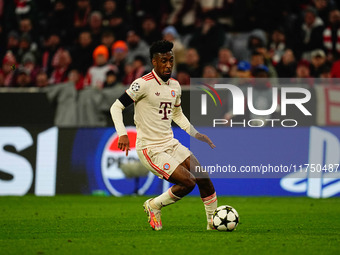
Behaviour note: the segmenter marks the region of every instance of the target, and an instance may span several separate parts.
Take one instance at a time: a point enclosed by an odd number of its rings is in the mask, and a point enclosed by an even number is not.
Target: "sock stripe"
[[[201,198],[203,202],[209,201],[210,200],[216,197],[216,192],[211,195],[207,197],[203,198]]]
[[[180,197],[179,197],[173,194],[172,190],[171,192],[171,186],[168,190],[168,193],[171,198],[176,200],[180,200],[182,198]]]
[[[213,203],[217,201],[217,196],[216,198],[210,201],[207,201],[203,203],[206,205],[211,205],[209,204]]]

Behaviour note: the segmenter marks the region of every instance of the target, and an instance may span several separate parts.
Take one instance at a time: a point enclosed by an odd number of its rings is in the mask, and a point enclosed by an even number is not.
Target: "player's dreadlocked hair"
[[[164,40],[160,40],[153,43],[150,48],[150,60],[151,58],[151,61],[154,56],[154,54],[161,53],[166,53],[172,50],[173,46],[173,43],[169,41]]]

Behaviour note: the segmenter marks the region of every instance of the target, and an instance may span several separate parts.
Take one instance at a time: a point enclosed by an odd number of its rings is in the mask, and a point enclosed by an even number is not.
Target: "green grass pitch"
[[[236,231],[230,232],[206,231],[206,223],[203,205],[199,197],[187,197],[175,204],[163,209],[162,215],[163,231],[153,231],[149,226],[142,205],[147,197],[122,197],[70,196],[42,197],[26,196],[24,197],[0,197],[0,254],[139,254],[294,254],[340,254],[340,198],[334,198],[317,200],[308,198],[228,197],[219,197],[219,205],[228,204],[236,208],[240,215],[240,223]]]

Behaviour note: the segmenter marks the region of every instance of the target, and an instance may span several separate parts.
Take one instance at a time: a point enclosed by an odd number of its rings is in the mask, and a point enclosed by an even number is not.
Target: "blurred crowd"
[[[118,84],[129,85],[133,80],[150,71],[152,67],[149,58],[149,47],[153,41],[164,39],[174,42],[175,65],[173,75],[182,85],[190,85],[190,77],[216,78],[221,77],[257,77],[340,78],[340,1],[330,0],[161,0],[0,0],[0,59],[2,60],[0,72],[0,87],[44,87],[48,85],[72,81],[78,90],[88,86],[98,88],[112,87]]]

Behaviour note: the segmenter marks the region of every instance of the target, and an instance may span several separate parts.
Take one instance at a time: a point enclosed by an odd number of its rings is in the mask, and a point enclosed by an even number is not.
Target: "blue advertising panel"
[[[52,196],[58,194],[95,194],[119,196],[136,194],[141,195],[156,195],[166,191],[171,184],[144,170],[139,161],[135,148],[136,131],[134,127],[127,128],[131,143],[128,157],[117,148],[118,137],[114,128],[89,128],[71,129],[52,127],[36,129],[26,129],[22,127],[1,127],[0,132],[0,195],[23,195],[30,193],[40,196]],[[184,145],[190,148],[203,166],[197,170],[208,171],[218,194],[228,196],[307,196],[315,198],[325,198],[340,195],[340,127],[261,128],[206,128],[198,127],[199,131],[208,135],[217,146],[213,150],[206,144],[191,138],[182,129],[174,128],[174,136]],[[200,195],[197,187],[190,195]]]
[[[216,145],[215,150],[200,141],[192,141],[186,133],[178,128],[174,128],[174,136],[186,146],[190,148],[199,160],[202,166],[231,166],[239,171],[243,165],[244,170],[253,170],[258,172],[229,172],[223,171],[210,173],[218,195],[263,196],[308,196],[318,198],[336,196],[340,196],[340,172],[339,168],[340,156],[340,128],[330,128],[306,127],[304,128],[240,128],[226,130],[222,128],[199,128],[200,132],[208,134]],[[74,141],[71,167],[72,171],[85,171],[88,179],[88,187],[84,189],[84,193],[102,192],[118,196],[136,193],[150,195],[159,194],[169,187],[169,184],[150,173],[143,177],[127,179],[120,167],[124,163],[138,161],[134,143],[131,144],[131,150],[128,157],[117,149],[116,145],[118,138],[113,128],[92,129],[78,129]],[[136,134],[134,128],[130,127],[127,131],[132,141]],[[198,196],[200,192],[196,189],[190,194]]]

